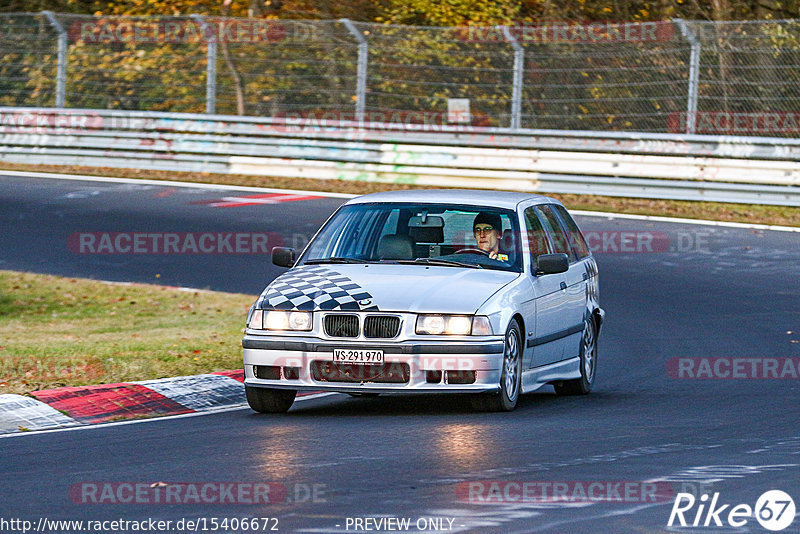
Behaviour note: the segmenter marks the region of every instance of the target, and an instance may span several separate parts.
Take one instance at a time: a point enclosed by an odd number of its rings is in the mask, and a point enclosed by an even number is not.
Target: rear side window
[[[544,227],[550,236],[555,253],[562,253],[567,254],[571,262],[576,261],[578,256],[572,250],[569,245],[567,235],[558,218],[549,205],[539,205],[534,208],[540,219]]]
[[[586,242],[583,236],[574,220],[564,207],[559,205],[553,205],[552,207],[560,217],[566,228],[568,243],[575,253],[578,260],[588,257],[590,252]]]

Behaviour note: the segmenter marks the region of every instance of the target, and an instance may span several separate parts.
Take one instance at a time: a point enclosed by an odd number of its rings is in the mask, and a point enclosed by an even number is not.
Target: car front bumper
[[[502,336],[484,337],[477,341],[457,341],[453,340],[433,341],[399,341],[394,343],[348,342],[325,340],[317,338],[261,336],[247,334],[242,343],[246,386],[305,391],[331,391],[347,393],[475,393],[499,390],[503,358],[504,343]],[[359,378],[344,376],[351,371],[364,374],[358,364],[333,364],[333,349],[383,349],[385,369],[380,373],[367,373]],[[402,369],[403,381],[390,383],[372,378],[385,375],[393,370]],[[256,378],[256,366],[270,369],[281,375],[271,378]],[[470,382],[474,376],[474,382],[463,383],[465,376]],[[327,371],[320,373],[321,367]]]

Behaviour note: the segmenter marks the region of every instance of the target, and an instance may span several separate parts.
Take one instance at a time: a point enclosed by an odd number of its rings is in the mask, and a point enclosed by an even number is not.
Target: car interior
[[[438,215],[428,215],[426,216],[413,216],[407,217],[407,225],[398,224],[398,229],[405,229],[408,233],[397,233],[383,235],[378,242],[375,254],[377,260],[412,260],[418,258],[434,258],[456,254],[459,250],[474,249],[478,246],[474,243],[445,243],[445,222],[443,217]],[[506,228],[502,233],[500,240],[500,253],[508,256],[508,263],[514,263],[516,259],[516,245],[514,233],[510,228]]]

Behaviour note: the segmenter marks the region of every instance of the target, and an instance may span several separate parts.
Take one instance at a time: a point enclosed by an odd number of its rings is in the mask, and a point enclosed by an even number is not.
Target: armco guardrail
[[[449,187],[470,187],[563,193],[587,193],[615,196],[771,204],[800,206],[800,140],[777,138],[691,136],[685,135],[523,130],[453,126],[312,121],[231,116],[94,110],[57,110],[46,108],[0,108],[0,162],[95,166],[403,183]]]

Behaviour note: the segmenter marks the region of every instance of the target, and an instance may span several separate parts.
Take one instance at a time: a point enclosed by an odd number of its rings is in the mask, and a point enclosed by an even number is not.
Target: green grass
[[[559,199],[570,209],[662,216],[800,227],[800,208],[761,205],[661,200],[553,193],[549,195]],[[406,184],[386,184],[357,181],[270,177],[247,175],[236,175],[106,168],[15,164],[0,162],[0,169],[63,173],[159,180],[173,180],[190,182],[334,192],[357,194],[404,189],[428,189],[433,188]]]
[[[89,280],[5,271],[0,271],[0,393],[23,393],[55,387],[119,382],[195,374],[241,368],[241,339],[246,313],[255,296],[202,291],[182,291],[165,287],[140,284],[120,285]]]

